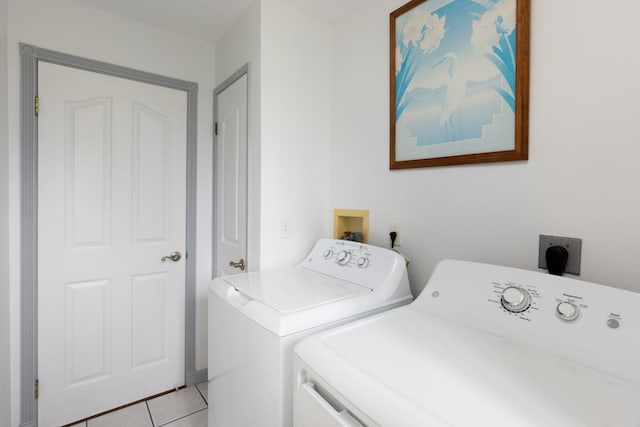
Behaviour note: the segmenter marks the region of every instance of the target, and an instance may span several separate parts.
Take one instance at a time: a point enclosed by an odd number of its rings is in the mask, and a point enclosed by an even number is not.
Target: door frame
[[[247,119],[246,123],[247,129],[247,187],[246,191],[247,195],[247,208],[246,206],[247,224],[246,236],[247,242],[247,248],[250,236],[250,221],[249,214],[252,210],[251,201],[249,194],[250,183],[249,178],[249,162],[252,155],[252,151],[249,136],[249,132],[250,128],[249,124],[250,108],[249,99],[250,77],[250,70],[249,63],[246,63],[215,88],[213,94],[213,110],[214,126],[216,126],[219,120],[218,113],[219,103],[218,98],[220,94],[244,76],[248,77],[246,90],[247,96]],[[213,137],[214,144],[212,165],[214,185],[212,187],[212,252],[212,279],[216,279],[218,268],[217,256],[218,254],[218,234],[217,230],[218,188],[217,178],[218,170],[218,136],[215,131]],[[247,249],[246,260],[246,271],[250,271],[249,268],[251,261],[248,249]]]
[[[196,229],[197,139],[197,100],[198,84],[112,64],[45,49],[20,42],[19,50],[21,58],[21,246],[20,254],[21,264],[21,351],[20,427],[36,427],[38,423],[38,403],[34,393],[38,372],[38,294],[38,279],[37,275],[38,261],[38,235],[37,231],[38,215],[38,120],[34,113],[38,82],[38,63],[41,61],[183,91],[187,93],[186,180],[185,305],[185,382],[188,387],[196,383],[195,345],[196,307]]]

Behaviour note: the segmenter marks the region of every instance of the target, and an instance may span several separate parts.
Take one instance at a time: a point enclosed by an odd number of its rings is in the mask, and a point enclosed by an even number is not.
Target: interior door
[[[185,247],[186,131],[186,92],[46,63],[39,63],[38,87],[40,112],[38,119],[38,320],[39,426],[60,426],[184,384],[185,300],[185,263],[176,252],[183,252]]]
[[[248,150],[247,131],[247,74],[243,75],[216,95],[217,101],[217,216],[216,233],[217,275],[237,274],[246,270],[247,266],[247,157]]]

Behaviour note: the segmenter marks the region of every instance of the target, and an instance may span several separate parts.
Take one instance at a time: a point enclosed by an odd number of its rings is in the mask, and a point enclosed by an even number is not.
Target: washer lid
[[[288,267],[279,269],[255,272],[225,277],[224,280],[242,294],[254,300],[259,301],[277,311],[283,313],[291,313],[365,294],[371,293],[372,289],[300,267]]]

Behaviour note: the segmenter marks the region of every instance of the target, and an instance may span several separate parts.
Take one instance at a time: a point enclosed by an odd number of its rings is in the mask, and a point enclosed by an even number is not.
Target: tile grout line
[[[177,418],[159,426],[157,427],[165,427],[170,426],[168,427],[172,426],[170,425],[178,421],[191,416],[199,413],[203,411],[207,411],[208,409],[209,408],[204,408],[202,409],[197,411],[183,416],[179,418]]]
[[[202,392],[199,388],[197,384],[195,385],[196,389],[204,401],[208,409],[208,402],[207,398],[205,398],[203,393]]]
[[[150,418],[152,427],[155,427],[155,424],[152,416],[151,413],[148,402],[150,401],[148,400],[146,400],[145,403],[149,417]]]
[[[138,402],[139,403],[144,403],[146,407],[148,416],[151,423],[151,427],[162,427],[166,426],[170,427],[170,425],[178,421],[188,417],[199,413],[208,410],[208,404],[207,400],[204,395],[198,387],[196,385],[192,386],[195,388],[197,393],[205,404],[205,407],[186,414],[174,419],[168,421],[161,424],[156,423],[152,414],[149,402],[157,397],[161,397],[170,395],[178,392],[179,391],[174,391],[170,393],[166,393],[158,396]],[[84,427],[89,427],[88,424],[89,419],[80,422],[84,423]],[[109,412],[102,415],[107,415],[111,413],[117,413],[119,410],[114,410]],[[120,410],[130,407],[135,405],[127,405],[126,407],[120,408]],[[100,418],[99,416],[94,418]],[[77,424],[81,426],[83,424]]]
[[[197,393],[205,404],[204,408],[188,413],[179,417],[157,425],[154,422],[153,427],[161,427],[170,426],[174,423],[180,420],[188,417],[203,411],[208,410],[208,403],[200,391],[198,387],[194,384],[194,385],[189,387],[185,387],[175,391],[176,394],[181,391],[185,391],[192,387],[196,390]],[[151,414],[150,407],[148,403],[151,399],[146,401],[149,412]],[[169,395],[175,393],[170,393]],[[152,421],[153,423],[153,416]]]
[[[85,423],[85,427],[88,427],[88,422],[94,420],[99,419],[110,414],[119,412],[120,411],[137,405],[143,403],[145,403],[156,398],[160,397],[177,392],[176,388],[151,396],[105,411],[98,414],[93,415],[83,420],[79,420],[75,425],[80,425],[81,423]],[[154,424],[153,419],[151,415],[149,407],[147,403],[147,409],[151,418],[152,424]],[[183,387],[178,388],[181,390],[187,387]]]

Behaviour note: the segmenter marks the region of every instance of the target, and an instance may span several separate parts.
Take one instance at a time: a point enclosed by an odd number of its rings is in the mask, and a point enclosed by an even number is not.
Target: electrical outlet
[[[290,218],[286,218],[282,220],[281,225],[281,238],[284,239],[288,239],[292,237],[292,222]]]
[[[547,266],[545,253],[548,248],[554,246],[561,246],[566,248],[569,254],[566,267],[565,272],[578,275],[580,274],[581,256],[581,248],[582,240],[577,238],[562,237],[558,236],[540,235],[539,238],[539,254],[538,267],[542,269],[547,269]]]
[[[396,232],[396,235],[395,246],[401,246],[402,224],[398,222],[391,222],[389,226],[389,232]]]

